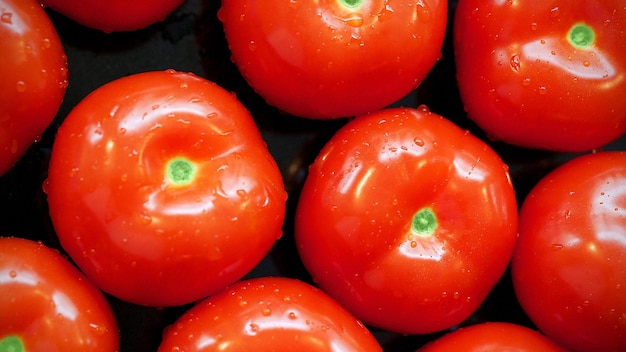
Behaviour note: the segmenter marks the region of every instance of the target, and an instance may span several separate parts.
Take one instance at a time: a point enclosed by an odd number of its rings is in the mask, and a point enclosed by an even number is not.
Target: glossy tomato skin
[[[305,351],[382,351],[381,347],[367,328],[335,301],[320,290],[299,280],[281,277],[265,277],[241,281],[191,308],[172,325],[165,330],[163,339],[158,352],[185,351]]]
[[[0,131],[0,175],[6,173],[22,156],[26,151],[40,136],[49,125],[57,113],[65,95],[68,82],[67,62],[63,46],[57,33],[47,14],[36,0],[0,0],[0,53],[0,77]]]
[[[517,228],[517,205],[507,166],[487,144],[440,116],[423,109],[398,109],[385,110],[353,119],[328,142],[310,168],[297,207],[295,233],[297,246],[304,264],[317,284],[365,323],[398,333],[421,334],[447,329],[461,322],[474,312],[505,271],[515,243]],[[437,225],[427,234],[413,227],[413,220]]]
[[[464,105],[469,117],[495,139],[524,147],[571,152],[585,151],[600,147],[618,138],[626,132],[626,103],[623,98],[626,94],[626,55],[626,9],[622,0],[523,1],[519,0],[496,1],[460,0],[456,10],[454,26],[454,40],[459,88]],[[584,40],[579,41],[580,47],[570,44],[568,38],[573,27],[582,24],[578,32]],[[587,37],[584,25],[594,30],[595,38]]]
[[[77,105],[59,128],[53,147],[46,187],[51,218],[62,245],[82,270],[103,290],[126,301],[149,306],[167,306],[188,303],[208,295],[241,278],[261,260],[281,235],[287,197],[280,172],[249,113],[232,94],[213,83],[194,75],[167,70],[142,73],[122,78],[98,88]]]
[[[626,152],[601,152],[596,154],[586,154],[568,162],[549,174],[536,185],[524,201],[521,208],[519,238],[512,261],[512,275],[515,292],[522,307],[540,330],[560,344],[573,351],[626,351],[626,216],[624,210],[626,202]]]
[[[123,0],[83,0],[79,1],[67,0],[39,0],[43,5],[52,9],[85,26],[107,32],[117,32],[138,30],[163,20],[172,12],[184,2],[184,0],[135,0],[131,1]]]
[[[448,333],[419,349],[418,352],[455,352],[459,351],[470,352],[501,351],[532,352],[567,352],[564,349],[537,331],[520,325],[502,322],[486,322],[461,328],[452,332]]]
[[[58,351],[102,351],[110,352],[119,350],[119,334],[114,314],[103,294],[85,276],[57,251],[37,242],[20,238],[0,237],[0,344],[3,351],[53,352]],[[23,349],[12,349],[19,342]]]
[[[326,119],[359,115],[382,108],[400,99],[418,86],[439,58],[447,22],[447,0],[406,0],[391,2],[383,0],[356,1],[348,0],[297,1],[281,0],[224,0],[218,15],[222,22],[233,60],[248,83],[270,104],[290,114],[309,118]]]

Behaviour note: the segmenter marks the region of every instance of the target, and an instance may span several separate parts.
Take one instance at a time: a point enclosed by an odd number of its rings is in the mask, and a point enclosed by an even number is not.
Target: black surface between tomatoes
[[[49,218],[45,194],[42,189],[55,132],[64,118],[79,101],[96,88],[117,78],[134,73],[172,68],[176,70],[192,72],[217,83],[226,89],[235,92],[239,100],[250,110],[282,172],[289,198],[283,236],[266,257],[246,278],[266,276],[286,276],[312,282],[299,259],[293,237],[293,217],[300,189],[306,176],[308,167],[324,144],[347,120],[316,121],[289,116],[266,104],[247,84],[231,61],[221,25],[216,16],[220,1],[188,0],[162,22],[142,30],[108,34],[84,27],[52,11],[48,12],[63,42],[68,58],[70,84],[64,101],[53,123],[12,169],[0,178],[0,223],[2,234],[34,239],[62,251]],[[451,36],[452,29],[450,20],[440,59],[419,88],[394,105],[415,107],[424,103],[434,112],[446,117],[489,143],[509,166],[520,204],[533,185],[545,174],[576,155],[525,149],[491,141],[466,117],[456,86]],[[120,330],[122,351],[155,351],[160,341],[163,330],[191,306],[158,309],[138,306],[107,296],[117,317]],[[508,270],[483,304],[463,325],[486,321],[505,321],[532,327],[532,323],[520,308],[512,288],[510,274]],[[447,331],[426,335],[402,335],[371,329],[386,351],[412,351]],[[626,147],[626,138],[622,138],[603,149],[618,150]],[[453,17],[456,1],[449,1],[449,19]]]

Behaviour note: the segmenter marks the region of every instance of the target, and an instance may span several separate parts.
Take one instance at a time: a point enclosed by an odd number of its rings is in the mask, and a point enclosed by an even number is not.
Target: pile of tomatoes
[[[0,351],[292,351],[470,351],[475,350],[564,351],[626,351],[626,100],[626,6],[623,1],[431,0],[140,0],[134,1],[0,0],[0,193]]]

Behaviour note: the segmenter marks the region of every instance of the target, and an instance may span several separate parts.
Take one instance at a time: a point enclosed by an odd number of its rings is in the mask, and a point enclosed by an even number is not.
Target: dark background
[[[59,125],[72,108],[91,91],[117,78],[140,72],[169,69],[191,72],[215,82],[235,93],[241,102],[250,110],[281,169],[289,196],[284,234],[268,255],[247,277],[278,275],[296,278],[311,282],[299,259],[293,239],[293,216],[300,188],[306,176],[307,168],[324,144],[347,120],[321,121],[308,120],[283,114],[268,105],[251,90],[232,63],[221,25],[216,15],[221,2],[213,0],[187,0],[184,4],[164,21],[138,31],[108,34],[81,26],[52,11],[47,10],[58,31],[66,51],[70,73],[67,94],[56,118],[38,143],[34,144],[13,168],[0,178],[0,234],[35,239],[61,250],[48,216],[46,199],[41,186],[45,179],[53,138]],[[393,106],[429,105],[430,110],[446,117],[489,143],[509,165],[519,204],[531,188],[544,174],[576,155],[522,149],[491,141],[465,116],[456,86],[451,38],[452,21],[456,0],[451,0],[448,30],[442,51],[443,56],[419,88]],[[121,351],[155,351],[160,341],[163,329],[191,306],[156,309],[132,305],[107,296],[117,316],[121,334]],[[515,300],[508,271],[477,312],[462,325],[486,321],[509,321],[533,327]],[[386,351],[411,351],[444,333],[418,336],[404,336],[372,329]],[[623,137],[605,149],[623,149],[626,141]]]

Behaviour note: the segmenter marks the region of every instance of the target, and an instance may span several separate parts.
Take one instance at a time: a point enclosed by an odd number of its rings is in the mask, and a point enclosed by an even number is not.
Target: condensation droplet
[[[521,62],[519,56],[520,55],[513,55],[510,60],[510,68],[517,72],[520,70],[521,66]]]
[[[270,316],[272,314],[272,310],[268,307],[264,307],[266,308],[263,308],[261,313],[262,313],[263,316]]]
[[[560,12],[560,8],[557,6],[556,6],[550,9],[550,17],[555,18],[559,16]]]
[[[0,16],[0,21],[4,23],[11,24],[12,24],[12,18],[13,14],[9,12],[3,12]]]
[[[16,90],[19,92],[25,92],[27,88],[25,82],[20,80],[16,84]]]

